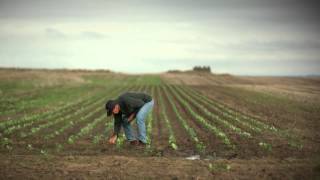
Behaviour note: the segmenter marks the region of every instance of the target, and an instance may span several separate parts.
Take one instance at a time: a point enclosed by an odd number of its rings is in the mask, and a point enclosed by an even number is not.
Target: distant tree
[[[211,69],[210,66],[194,66],[193,71],[202,72],[211,73]]]

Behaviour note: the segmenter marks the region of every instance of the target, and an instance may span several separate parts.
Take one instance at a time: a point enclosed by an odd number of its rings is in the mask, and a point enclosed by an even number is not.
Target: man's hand
[[[108,144],[116,144],[117,136],[118,135],[115,135],[111,136],[108,142],[110,143]]]
[[[128,120],[128,123],[131,123],[131,120],[132,122],[135,117],[135,113],[132,113],[127,120]]]

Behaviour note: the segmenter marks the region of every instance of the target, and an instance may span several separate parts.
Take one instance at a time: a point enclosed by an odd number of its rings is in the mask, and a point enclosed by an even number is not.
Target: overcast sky
[[[319,19],[320,5],[313,1],[277,0],[231,0],[227,1],[203,0],[120,0],[116,1],[96,0],[0,0],[0,67],[65,68],[110,69],[116,71],[133,73],[160,72],[172,69],[190,69],[196,65],[209,65],[214,72],[244,75],[299,75],[320,74],[320,28]]]

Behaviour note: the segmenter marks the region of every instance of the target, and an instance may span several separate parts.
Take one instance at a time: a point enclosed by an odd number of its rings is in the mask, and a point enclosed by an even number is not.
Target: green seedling
[[[223,172],[225,171],[229,171],[231,170],[231,166],[227,164],[223,163],[209,163],[208,166],[209,171],[213,173]]]

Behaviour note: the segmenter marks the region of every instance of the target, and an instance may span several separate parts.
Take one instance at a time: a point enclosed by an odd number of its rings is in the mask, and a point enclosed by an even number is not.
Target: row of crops
[[[126,89],[131,90],[135,85],[127,86],[135,83],[130,80],[124,80],[121,85],[108,86],[102,87],[98,86],[85,96],[79,96],[75,101],[69,102],[66,101],[63,106],[54,108],[50,111],[36,114],[31,113],[12,120],[2,121],[0,123],[0,127],[1,147],[11,151],[14,145],[23,142],[29,142],[25,144],[29,150],[33,145],[35,139],[43,138],[44,142],[57,144],[53,141],[59,136],[63,136],[70,145],[83,136],[90,133],[98,123],[106,120],[104,110],[102,104],[104,104],[107,99],[117,95]],[[78,124],[85,124],[85,126],[81,128],[79,133],[73,134],[69,137],[65,138],[65,132],[71,129],[77,128]],[[60,148],[62,146],[58,144]]]
[[[142,91],[151,94],[155,99],[156,103],[153,112],[149,114],[146,120],[147,134],[147,140],[148,144],[145,148],[147,152],[157,148],[155,144],[160,140],[153,131],[159,130],[157,124],[159,123],[163,124],[162,129],[165,128],[167,133],[162,135],[167,139],[161,144],[166,144],[173,151],[181,151],[185,148],[191,148],[185,146],[184,142],[178,141],[182,139],[189,139],[194,150],[200,153],[205,153],[211,146],[209,141],[218,141],[216,144],[235,151],[243,147],[238,147],[239,141],[248,143],[264,152],[272,151],[273,147],[277,142],[269,138],[271,136],[286,142],[288,147],[301,148],[301,144],[288,133],[255,117],[253,117],[233,109],[220,102],[214,100],[194,89],[187,86],[179,85],[171,85],[161,81],[158,77],[140,78],[123,80],[121,84],[115,84],[98,89],[86,96],[81,96],[73,101],[67,102],[63,105],[42,113],[26,115],[13,119],[4,121],[0,121],[0,140],[1,150],[11,152],[17,149],[24,149],[28,151],[44,153],[56,151],[66,151],[70,148],[76,146],[86,146],[96,148],[103,146],[111,147],[106,144],[106,140],[112,131],[113,127],[113,122],[111,118],[107,118],[104,108],[104,104],[107,99],[113,98],[126,91]],[[116,149],[124,149],[125,137],[123,133],[118,139],[116,145]],[[210,140],[203,138],[203,133],[209,134]]]

